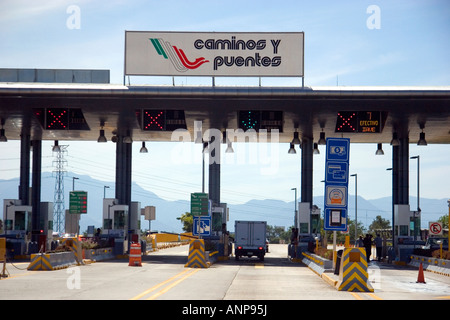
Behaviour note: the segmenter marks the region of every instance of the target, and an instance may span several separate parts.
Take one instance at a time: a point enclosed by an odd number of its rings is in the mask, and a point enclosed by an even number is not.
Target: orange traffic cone
[[[422,263],[420,263],[419,269],[418,280],[417,278],[417,283],[426,283],[425,281],[423,269]]]

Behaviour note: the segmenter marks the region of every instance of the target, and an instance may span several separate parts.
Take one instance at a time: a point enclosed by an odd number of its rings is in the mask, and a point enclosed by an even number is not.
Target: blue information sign
[[[325,194],[324,199],[325,217],[324,230],[337,231],[347,231],[347,225],[348,182],[349,172],[349,156],[350,140],[346,138],[328,138],[327,143],[325,173]]]
[[[194,216],[193,219],[193,235],[196,236],[210,236],[211,234],[211,217],[209,216]]]

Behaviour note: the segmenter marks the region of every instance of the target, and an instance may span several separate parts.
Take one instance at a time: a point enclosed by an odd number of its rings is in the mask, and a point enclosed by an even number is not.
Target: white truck
[[[253,256],[257,256],[263,262],[266,251],[266,221],[235,221],[235,259],[238,260],[242,256],[248,256],[249,258]]]

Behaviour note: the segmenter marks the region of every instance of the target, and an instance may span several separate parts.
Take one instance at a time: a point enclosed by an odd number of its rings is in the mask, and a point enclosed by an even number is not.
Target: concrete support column
[[[313,203],[313,140],[310,138],[304,137],[302,138],[301,157],[301,202],[309,202],[311,207]]]
[[[30,151],[31,145],[29,127],[23,127],[21,136],[20,159],[20,176],[19,195],[19,199],[22,203],[22,205],[29,205],[30,197],[29,198],[30,176]]]
[[[393,171],[393,180],[392,184],[393,192],[393,204],[409,204],[409,137],[399,138],[400,143],[399,146],[393,146],[393,161],[392,165]]]
[[[220,169],[221,150],[220,135],[213,135],[209,144],[209,199],[212,200],[214,205],[219,206],[220,204],[220,183],[221,167]]]
[[[42,151],[42,140],[33,140],[32,143],[33,150],[32,161],[32,195],[31,199],[32,211],[31,223],[32,227],[32,241],[39,241],[39,235],[41,228],[42,230],[41,221],[40,207],[41,199],[41,173]]]
[[[115,196],[118,200],[120,204],[128,205],[129,206],[131,202],[131,196],[132,174],[132,143],[123,143],[124,138],[120,135],[116,144],[116,191]]]

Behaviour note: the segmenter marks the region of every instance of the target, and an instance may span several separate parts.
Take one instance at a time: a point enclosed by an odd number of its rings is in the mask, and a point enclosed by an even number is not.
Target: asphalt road
[[[127,260],[113,260],[100,262],[53,271],[27,271],[28,262],[7,263],[6,268],[9,276],[0,280],[0,299],[51,300],[181,300],[185,301],[204,300],[231,300],[235,301],[262,300],[408,300],[416,299],[441,300],[450,299],[450,277],[425,272],[426,284],[417,283],[417,269],[404,267],[400,269],[387,265],[372,263],[369,269],[370,278],[375,290],[373,293],[360,293],[340,292],[303,264],[293,263],[287,259],[287,245],[270,245],[270,251],[266,256],[265,261],[261,262],[255,258],[249,259],[243,258],[238,261],[232,259],[214,264],[208,269],[193,269],[183,267],[187,261],[188,246],[184,246],[166,249],[151,253],[143,258],[142,267],[130,267]]]

